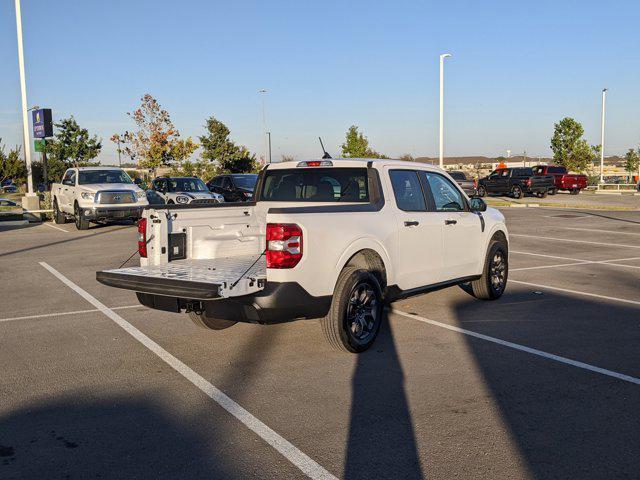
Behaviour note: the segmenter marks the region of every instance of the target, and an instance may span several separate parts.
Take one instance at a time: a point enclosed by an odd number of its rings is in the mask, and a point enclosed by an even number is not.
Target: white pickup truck
[[[270,164],[260,172],[253,202],[198,206],[167,205],[147,207],[139,224],[138,242],[141,266],[99,271],[96,280],[107,285],[136,291],[140,303],[151,308],[186,313],[200,326],[219,330],[239,322],[274,323],[306,318],[321,318],[322,328],[330,344],[341,351],[360,352],[371,346],[379,330],[385,303],[407,296],[459,284],[475,297],[490,300],[500,298],[506,286],[508,271],[508,235],[503,215],[477,198],[470,199],[444,171],[429,165],[391,160],[351,159],[319,160]]]
[[[65,223],[68,217],[74,217],[77,230],[85,230],[89,228],[90,222],[103,222],[113,220],[139,219],[145,206],[149,205],[144,191],[134,183],[123,169],[112,167],[80,167],[67,169],[60,184],[54,183],[51,192],[55,223]]]

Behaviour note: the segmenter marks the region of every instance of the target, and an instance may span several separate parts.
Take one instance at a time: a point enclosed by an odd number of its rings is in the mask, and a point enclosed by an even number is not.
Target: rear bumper
[[[83,217],[88,220],[92,221],[105,220],[140,219],[145,206],[110,207],[108,206],[100,207],[93,207],[89,208],[85,207],[81,207],[83,211]]]
[[[325,316],[328,312],[331,304],[331,295],[318,297],[312,295],[296,282],[267,282],[262,290],[252,294],[228,298],[219,298],[218,285],[165,278],[142,278],[129,275],[110,272],[97,272],[96,278],[101,284],[135,291],[141,304],[150,308],[174,312],[179,312],[197,306],[211,316],[222,319],[254,323],[280,323],[303,318],[317,318]]]

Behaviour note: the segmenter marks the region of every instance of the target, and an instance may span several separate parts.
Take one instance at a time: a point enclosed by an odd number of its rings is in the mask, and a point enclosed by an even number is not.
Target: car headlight
[[[146,193],[143,191],[139,191],[141,192],[136,192],[136,197],[139,199],[146,198]]]
[[[180,195],[176,197],[176,202],[180,204],[185,204],[189,202],[189,197],[185,196],[180,196]]]
[[[93,201],[95,197],[95,193],[85,192],[81,192],[81,196],[83,199]]]

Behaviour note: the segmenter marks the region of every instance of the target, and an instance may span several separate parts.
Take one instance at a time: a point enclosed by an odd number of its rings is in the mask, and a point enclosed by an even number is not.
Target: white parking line
[[[54,229],[67,233],[71,233],[70,232],[62,228],[56,226],[52,224],[47,222],[43,222],[43,225],[47,226]]]
[[[443,323],[413,314],[407,313],[400,310],[391,309],[391,312],[412,319],[428,324],[473,337],[500,345],[518,350],[558,362],[625,381],[640,385],[640,378],[634,377],[567,358],[504,340]]]
[[[520,281],[509,279],[509,282],[512,283],[520,284],[538,288],[558,291],[572,294],[586,296],[606,300],[635,305],[640,305],[640,301],[618,298],[620,297],[614,297],[573,290],[556,287],[551,286]]]
[[[636,248],[640,248],[640,245],[631,245],[612,243],[595,242],[582,240],[567,239],[554,237],[546,237],[533,235],[517,234],[510,233],[509,236],[512,237],[519,237],[532,238],[540,240],[549,240],[566,242],[587,244],[604,246],[615,247]]]
[[[95,309],[88,309],[86,310],[80,310],[64,312],[59,312],[44,314],[40,314],[27,316],[4,318],[0,319],[0,323],[5,322],[9,322],[13,321],[34,319],[41,318],[62,316],[78,314],[98,312],[101,310]],[[112,310],[131,309],[131,308],[142,307],[139,303],[138,305],[134,305],[115,307],[111,307]]]
[[[640,266],[618,264],[610,262],[616,262],[636,260],[640,259],[640,257],[629,257],[627,258],[613,259],[609,260],[591,261],[581,261],[570,263],[540,266],[526,267],[521,268],[509,269],[510,272],[519,271],[531,270],[538,269],[544,269],[560,267],[579,265],[597,264],[602,265],[615,267],[630,268],[640,268]]]
[[[188,366],[165,350],[159,345],[98,300],[45,262],[39,262],[40,265],[112,320],[143,345],[179,373],[190,382],[265,441],[305,474],[312,479],[326,479],[337,480],[337,478],[308,456],[265,424]]]
[[[510,250],[509,249],[509,254],[520,254],[548,258],[564,260],[568,260],[578,262],[590,261],[589,260],[574,258],[570,257],[556,256],[545,254],[541,254],[529,252]]]
[[[580,231],[597,232],[615,234],[629,235],[640,236],[640,233],[625,232],[597,229],[582,228],[572,227],[559,227],[564,229]]]

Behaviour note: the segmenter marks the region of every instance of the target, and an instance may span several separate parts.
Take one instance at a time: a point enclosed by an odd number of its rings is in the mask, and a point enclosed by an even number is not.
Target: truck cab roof
[[[418,167],[435,171],[442,171],[438,166],[426,163],[390,159],[368,158],[334,158],[330,159],[314,158],[297,161],[288,161],[268,164],[266,168],[270,170],[275,169],[306,168],[326,167],[349,168],[365,167],[371,164],[376,167],[380,168],[386,166],[402,167],[414,169]]]

